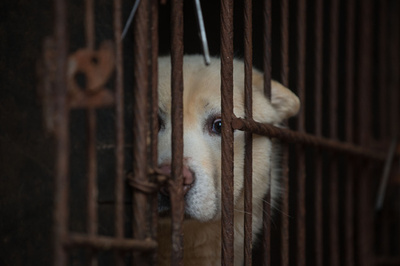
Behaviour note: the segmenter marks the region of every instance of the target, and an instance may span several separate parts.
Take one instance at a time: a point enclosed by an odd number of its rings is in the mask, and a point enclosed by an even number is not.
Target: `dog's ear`
[[[278,82],[271,80],[271,102],[270,100],[272,106],[276,111],[281,121],[297,114],[300,108],[300,102],[298,97],[294,93],[284,86]],[[253,71],[253,86],[254,86],[262,91],[263,85],[263,73]]]
[[[282,120],[286,119],[297,114],[300,108],[300,101],[298,97],[290,90],[278,82],[271,80],[271,103],[274,108]]]

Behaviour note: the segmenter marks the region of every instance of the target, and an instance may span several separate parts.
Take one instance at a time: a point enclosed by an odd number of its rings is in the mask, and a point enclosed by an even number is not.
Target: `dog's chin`
[[[185,195],[185,219],[187,220],[191,219],[200,221],[201,222],[205,222],[215,220],[219,215],[216,206],[199,206],[189,199]],[[169,217],[171,214],[171,206],[169,197],[159,193],[158,198],[158,209],[160,217]],[[210,203],[207,205],[215,205]],[[196,204],[198,206],[192,206]]]

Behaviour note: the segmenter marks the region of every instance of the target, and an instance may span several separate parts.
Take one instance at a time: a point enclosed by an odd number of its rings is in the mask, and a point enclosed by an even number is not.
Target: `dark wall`
[[[53,157],[54,140],[43,131],[40,103],[36,91],[36,65],[41,49],[43,38],[51,33],[52,27],[52,8],[51,1],[40,1],[40,5],[35,1],[0,1],[0,172],[0,265],[49,265],[52,258],[51,240],[53,196],[52,192],[54,168]]]

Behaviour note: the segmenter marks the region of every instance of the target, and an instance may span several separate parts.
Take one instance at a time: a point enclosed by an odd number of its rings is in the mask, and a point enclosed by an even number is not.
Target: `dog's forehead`
[[[183,70],[183,77],[184,85],[183,106],[185,119],[191,117],[195,118],[209,115],[211,113],[215,114],[221,111],[221,81],[219,60],[214,58],[209,66],[205,66],[201,56],[190,56],[185,58]],[[171,71],[169,61],[164,58],[160,61],[159,76],[159,107],[167,114],[171,114]],[[234,96],[234,109],[239,115],[243,112],[244,90],[244,84],[243,64],[236,62],[235,69],[233,92]],[[190,120],[195,120],[191,118]]]
[[[194,73],[186,70],[184,77],[184,82],[183,86],[184,90],[183,95],[183,104],[184,109],[188,111],[195,110],[200,111],[206,108],[218,109],[221,103],[220,90],[220,81],[218,76],[216,74],[214,77],[205,73]],[[170,112],[171,106],[171,88],[169,80],[166,82],[160,81],[159,86],[159,104],[160,108],[165,109],[166,112]]]
[[[220,113],[221,107],[221,100],[219,87],[214,85],[212,86],[208,86],[205,84],[188,84],[185,82],[183,98],[183,110],[184,114],[183,118],[185,127],[192,127],[198,125],[203,125],[205,120],[212,114]],[[170,116],[171,112],[171,93],[160,94],[168,97],[160,97],[160,103],[159,107],[166,113],[166,119],[168,120]]]

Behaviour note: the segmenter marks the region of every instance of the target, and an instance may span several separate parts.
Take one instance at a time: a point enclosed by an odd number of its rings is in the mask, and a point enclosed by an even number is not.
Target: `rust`
[[[172,58],[173,142],[172,177],[161,175],[157,168],[157,137],[158,127],[157,108],[158,0],[142,1],[135,18],[134,37],[135,60],[134,73],[134,172],[126,178],[134,189],[133,209],[134,215],[133,228],[134,239],[124,239],[124,180],[123,69],[121,0],[114,1],[114,21],[115,47],[108,41],[95,51],[93,0],[86,0],[86,47],[67,57],[68,45],[66,21],[66,1],[56,0],[55,29],[55,40],[46,40],[44,47],[44,61],[41,69],[45,122],[49,131],[55,131],[57,138],[55,209],[54,265],[67,265],[68,248],[82,247],[92,249],[91,260],[94,265],[97,250],[114,250],[116,254],[116,265],[124,265],[123,251],[150,251],[145,253],[135,252],[134,259],[137,264],[146,265],[156,262],[157,202],[156,192],[161,184],[169,183],[172,209],[172,265],[182,265],[183,251],[182,225],[184,212],[182,185],[183,143],[182,99],[183,89],[182,65],[183,61],[183,17],[181,0],[172,1]],[[252,121],[251,85],[252,65],[252,13],[251,1],[245,1],[245,119],[233,116],[232,94],[233,26],[233,1],[221,0],[221,103],[223,111],[222,162],[221,168],[226,186],[222,187],[222,265],[234,265],[233,230],[233,129],[246,130],[245,179],[245,265],[251,265],[252,229],[252,190],[252,134],[259,134],[284,141],[283,172],[283,194],[281,240],[281,265],[289,265],[289,256],[295,256],[296,265],[305,265],[306,234],[305,229],[305,147],[310,146],[316,149],[315,172],[315,235],[308,231],[306,235],[315,236],[315,256],[311,260],[317,265],[323,265],[323,247],[329,247],[329,263],[336,266],[343,261],[348,265],[398,265],[398,257],[378,256],[373,253],[372,235],[364,233],[373,231],[371,211],[371,168],[357,168],[356,159],[362,165],[372,163],[380,167],[387,155],[369,146],[372,127],[373,78],[377,79],[379,90],[377,99],[379,108],[379,144],[385,144],[389,136],[398,134],[398,79],[392,81],[386,79],[398,70],[398,66],[389,67],[398,62],[398,51],[384,52],[399,43],[395,35],[392,42],[388,41],[387,18],[388,1],[379,2],[379,42],[372,42],[373,2],[369,0],[360,2],[360,41],[356,40],[355,0],[346,1],[345,54],[345,74],[344,79],[346,110],[345,141],[339,141],[337,109],[340,77],[338,73],[339,43],[338,0],[330,1],[329,45],[328,84],[329,138],[323,136],[323,47],[323,0],[315,0],[315,66],[314,91],[315,135],[307,134],[305,128],[305,109],[301,110],[295,131]],[[96,131],[96,108],[115,105],[116,135],[115,237],[97,236]],[[88,206],[87,235],[68,234],[69,108],[86,108],[88,113]],[[301,103],[305,106],[305,62],[306,14],[305,1],[299,1],[296,20],[296,86]],[[288,157],[286,143],[295,143],[297,166],[296,192],[295,245],[289,247]],[[267,97],[271,95],[271,1],[266,0],[264,6],[264,90]],[[281,54],[281,82],[288,87],[289,67],[288,0],[280,2]],[[339,258],[339,230],[337,160],[339,153],[347,156],[346,178],[344,178],[344,258]],[[323,222],[322,160],[320,154],[325,149],[333,154],[329,161],[329,221]],[[263,265],[270,265],[270,191],[268,191],[264,205]],[[104,88],[116,67],[115,92]],[[379,67],[377,74],[371,60],[375,43],[379,46],[376,51]],[[324,245],[323,224],[328,224],[328,245]],[[86,86],[79,84],[77,74],[86,76]],[[399,150],[394,157],[399,158]]]
[[[69,214],[68,210],[69,176],[69,131],[68,127],[69,121],[69,112],[66,101],[67,91],[67,52],[68,48],[67,35],[67,25],[66,0],[57,0],[55,3],[55,43],[57,51],[55,82],[55,125],[57,141],[56,142],[56,172],[54,198],[55,205],[54,218],[54,265],[58,265],[63,266],[67,265],[68,256],[62,242],[68,231],[68,224]]]
[[[344,214],[345,226],[344,232],[345,238],[345,245],[346,247],[344,257],[345,255],[345,265],[354,265],[354,224],[353,226],[354,218],[354,186],[355,170],[353,165],[355,160],[351,160],[347,165],[344,197],[345,197],[346,201]]]
[[[149,194],[157,192],[159,187],[157,184],[148,180],[142,180],[135,178],[135,176],[131,173],[132,174],[128,174],[127,178],[129,182],[129,185],[135,189],[138,190],[143,193]]]
[[[296,146],[296,212],[296,257],[297,265],[306,266],[306,210],[305,197],[306,190],[305,186],[306,176],[305,147],[298,143]],[[306,66],[305,62],[306,54],[306,5],[305,0],[297,1],[297,17],[296,21],[297,29],[297,46],[296,59],[297,63],[296,70],[297,70],[296,79],[297,94],[300,100],[302,107],[298,115],[297,125],[296,129],[300,132],[305,132],[305,109],[306,105],[305,88],[305,72]]]
[[[152,0],[151,5],[151,50],[151,80],[150,78],[151,86],[151,91],[150,95],[151,99],[151,126],[150,130],[151,142],[151,164],[152,168],[156,168],[158,165],[158,155],[157,151],[158,143],[158,130],[159,126],[158,119],[158,41],[158,22],[159,24],[158,15],[158,0]],[[152,198],[152,209],[151,213],[152,217],[151,235],[153,239],[157,239],[158,213],[158,199],[157,194],[154,194]],[[157,254],[158,253],[154,252],[153,257],[153,264],[155,264],[157,260]],[[160,183],[160,176],[157,176],[151,181]]]
[[[69,248],[82,246],[83,247],[88,247],[100,250],[110,250],[127,251],[131,250],[140,251],[149,251],[153,250],[157,248],[157,242],[153,240],[149,239],[140,240],[134,239],[117,239],[112,237],[96,236],[90,236],[75,234],[71,234],[66,238],[64,240],[64,246]]]
[[[148,104],[147,99],[149,87],[149,72],[148,74],[149,51],[148,47],[150,26],[149,19],[150,6],[148,1],[140,1],[138,9],[134,18],[133,30],[134,34],[134,41],[133,45],[134,53],[134,70],[133,105],[133,158],[133,175],[137,183],[145,183],[148,181],[147,170],[147,146],[148,116],[147,108]],[[148,210],[148,195],[141,190],[135,189],[133,193],[133,201],[132,205],[133,211],[133,219],[132,226],[134,239],[143,240],[147,238],[149,234],[149,224],[147,212]],[[133,258],[134,263],[140,265],[150,265],[152,259],[144,253],[134,253]]]
[[[323,78],[323,24],[324,2],[323,0],[316,0],[315,5],[315,21],[314,25],[315,47],[315,62],[314,89],[315,117],[315,125],[314,132],[317,137],[322,137],[322,108],[323,100],[322,102]],[[321,151],[318,149],[315,153],[315,203],[314,207],[315,215],[315,242],[314,246],[315,256],[315,265],[322,266],[324,258],[324,247],[323,243],[324,239],[323,234],[323,170],[323,164]]]
[[[329,73],[329,131],[330,139],[335,140],[337,139],[337,119],[338,97],[338,57],[339,49],[338,51],[339,29],[339,0],[332,0],[329,9],[330,11],[329,34],[329,65],[328,69]],[[339,241],[338,198],[338,162],[335,154],[330,154],[329,159],[329,167],[328,165],[329,173],[329,239],[330,261],[332,266],[336,266],[340,264],[339,257]]]
[[[307,133],[298,132],[283,128],[279,128],[272,125],[259,123],[254,121],[249,121],[239,118],[235,118],[233,121],[233,128],[236,129],[246,131],[251,131],[255,134],[267,136],[272,138],[276,138],[288,143],[298,143],[313,146],[317,148],[326,149],[341,153],[345,153],[353,156],[357,156],[371,160],[376,160],[381,162],[385,160],[386,156],[384,153],[348,143],[337,141],[322,137],[318,137]]]
[[[372,115],[371,111],[372,73],[372,35],[373,5],[372,0],[367,0],[362,2],[360,9],[360,21],[362,26],[360,29],[360,46],[358,52],[359,55],[357,65],[359,65],[358,71],[358,86],[360,90],[358,94],[358,117],[359,129],[358,136],[360,145],[367,146],[371,138],[371,121]],[[371,234],[367,234],[364,232],[372,232],[373,228],[371,211],[370,192],[371,165],[363,166],[361,161],[361,163],[358,175],[363,178],[357,178],[358,188],[356,217],[357,233],[358,235],[356,244],[357,248],[357,254],[359,264],[367,266],[372,264],[372,258],[371,254],[373,254]]]
[[[183,162],[183,79],[183,0],[173,0],[171,3],[171,33],[173,37],[171,40],[171,95],[173,95],[171,104],[172,136],[172,158],[171,171],[172,179],[169,187],[171,204],[172,226],[172,251],[171,261],[172,265],[183,265],[183,228],[182,228],[184,216],[183,183],[183,176],[182,172]]]
[[[234,264],[234,240],[233,215],[234,211],[233,206],[233,131],[232,127],[233,105],[233,2],[228,0],[221,0],[221,61],[221,103],[222,115],[221,152],[221,172],[224,173],[221,178],[224,185],[221,189],[222,206],[221,235],[222,233],[221,258],[221,264],[226,266]]]
[[[379,91],[379,124],[379,137],[382,139],[386,139],[389,137],[388,130],[389,124],[388,126],[389,119],[387,119],[387,107],[388,97],[387,74],[387,66],[388,62],[387,57],[387,48],[388,50],[387,41],[388,37],[386,21],[387,19],[387,1],[379,1],[379,23],[378,21],[379,29],[378,45],[379,61],[378,73]]]
[[[399,137],[400,129],[399,123],[400,119],[399,115],[400,111],[399,105],[400,93],[400,81],[399,77],[400,69],[400,55],[398,47],[400,47],[400,25],[399,27],[400,21],[399,20],[400,6],[398,1],[389,2],[391,6],[391,10],[390,23],[393,27],[393,34],[390,35],[389,48],[390,52],[389,54],[391,69],[391,80],[390,85],[389,109],[388,111],[390,124],[389,130],[391,137]]]
[[[289,159],[288,150],[288,146],[284,145],[282,149],[282,188],[285,193],[283,193],[281,211],[282,211],[281,220],[281,265],[285,266],[289,265],[289,222],[288,218],[289,210],[289,181],[288,177],[289,173],[288,163]],[[280,76],[281,82],[284,86],[289,87],[289,45],[288,41],[289,37],[289,0],[282,0],[280,3],[281,20],[280,21],[280,39],[281,43],[280,58]],[[284,124],[287,125],[287,121],[284,121]]]
[[[122,33],[122,5],[121,0],[114,0],[113,14],[115,49],[116,47],[115,56],[115,113],[116,117],[115,121],[116,137],[115,157],[116,161],[115,192],[115,233],[116,239],[120,240],[124,238],[124,162],[124,116],[123,112],[124,108],[123,75],[123,44],[121,35]],[[124,265],[124,256],[119,252],[115,252],[115,265],[120,266]]]
[[[322,154],[319,149],[315,151],[316,164],[315,162],[315,203],[314,207],[315,215],[315,248],[314,246],[315,254],[315,265],[322,266],[324,258],[323,241],[324,240],[323,233],[323,175],[323,167]]]
[[[87,211],[88,215],[87,222],[87,229],[89,237],[95,237],[97,234],[98,222],[97,199],[98,190],[97,189],[97,164],[96,141],[96,110],[90,107],[87,111],[87,163],[88,167],[87,180]],[[92,51],[94,48],[95,37],[94,34],[94,11],[93,0],[86,0],[86,12],[85,16],[86,18],[85,25],[87,49]],[[80,70],[81,72],[84,68],[87,72],[87,68],[83,67],[79,67],[79,64],[85,65],[84,55],[83,57],[78,51],[75,58],[76,70],[74,77]],[[98,260],[96,254],[93,250],[89,250],[88,255],[88,259],[89,265],[98,265]],[[93,64],[93,61],[96,57],[94,57],[91,60]],[[93,81],[88,83],[92,85]],[[85,74],[87,78],[89,75]]]
[[[94,93],[101,89],[104,84],[108,81],[114,69],[115,60],[114,55],[114,45],[109,41],[105,41],[99,48],[99,50],[95,51],[89,48],[84,48],[77,51],[70,56],[68,61],[68,77],[69,81],[68,86],[72,94],[82,90],[76,80],[76,74],[82,73],[86,76],[85,89],[92,93]]]
[[[264,56],[263,60],[264,78],[264,93],[269,100],[271,97],[271,0],[265,0],[264,2],[263,11],[264,29],[263,42]]]
[[[108,81],[114,69],[114,45],[110,42],[103,42],[98,51],[94,51],[91,49],[85,48],[77,51],[68,58],[68,80],[69,102],[70,106],[74,108],[83,108],[87,107],[92,108],[105,106],[113,104],[114,98],[111,92],[103,87],[107,81]],[[79,75],[83,76],[85,79],[85,83],[84,88],[81,87],[77,80]]]
[[[271,0],[266,0],[264,2],[263,11],[264,27],[263,38],[264,36],[263,42],[264,56],[263,60],[264,78],[264,93],[267,98],[271,99]],[[269,186],[267,190],[266,196],[264,200],[263,209],[263,248],[264,252],[263,257],[263,265],[266,266],[271,264],[271,223],[270,219],[271,215],[271,186]],[[271,185],[271,171],[269,171],[268,176],[268,181]]]
[[[244,245],[244,265],[248,266],[252,265],[252,183],[253,161],[252,156],[253,140],[251,132],[245,132],[245,148],[244,171]],[[252,0],[246,0],[244,3],[244,41],[245,55],[244,59],[245,77],[244,84],[245,92],[245,119],[252,119],[253,112],[252,107],[252,53]]]
[[[353,115],[355,111],[353,102],[354,96],[354,41],[355,19],[355,0],[348,0],[346,6],[346,20],[347,26],[345,35],[346,40],[345,53],[346,63],[345,67],[346,71],[345,81],[346,97],[346,111],[348,115],[346,117],[346,125],[345,140],[350,143],[354,141],[354,126]],[[354,195],[355,175],[354,160],[351,158],[347,165],[345,185],[345,201],[346,201],[344,214],[345,226],[344,230],[345,240],[345,265],[350,266],[354,266]]]
[[[90,108],[87,112],[87,128],[88,126],[87,135],[87,142],[88,140],[87,148],[87,162],[88,166],[87,181],[87,211],[88,215],[87,222],[87,228],[89,236],[94,236],[97,234],[98,222],[97,199],[98,194],[97,185],[97,165],[96,142],[96,110]],[[89,256],[90,264],[93,265],[97,264],[97,257],[94,253],[90,251]]]

